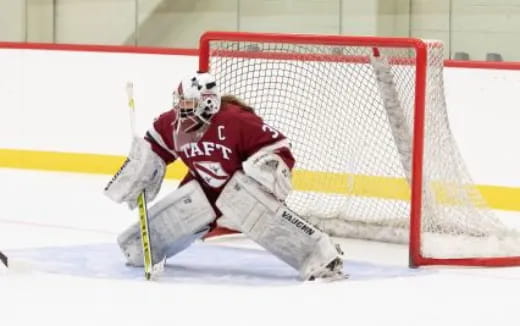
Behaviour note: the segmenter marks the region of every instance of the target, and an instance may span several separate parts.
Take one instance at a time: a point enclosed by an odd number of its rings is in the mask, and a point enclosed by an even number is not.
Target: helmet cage
[[[197,75],[185,80],[181,81],[177,89],[173,94],[173,107],[178,113],[180,120],[184,119],[196,117],[205,123],[209,123],[212,116],[220,110],[220,96],[214,77],[207,73],[198,73]]]

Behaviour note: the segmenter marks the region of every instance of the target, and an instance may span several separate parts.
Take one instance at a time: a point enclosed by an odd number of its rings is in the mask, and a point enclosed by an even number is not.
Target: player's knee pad
[[[166,258],[170,257],[188,247],[192,242],[201,237],[209,230],[209,225],[216,217],[215,213],[197,181],[193,180],[177,189],[153,205],[149,210],[149,231],[152,250],[152,260],[154,265]],[[143,266],[143,256],[139,223],[135,223],[117,237],[118,243],[126,257],[129,264],[135,266]]]
[[[301,278],[305,280],[320,273],[322,269],[339,257],[338,251],[328,235],[307,222],[289,209],[272,195],[264,191],[258,183],[241,172],[237,172],[230,180],[223,190],[216,203],[217,207],[221,210],[224,216],[231,221],[240,231],[253,240],[300,272]]]

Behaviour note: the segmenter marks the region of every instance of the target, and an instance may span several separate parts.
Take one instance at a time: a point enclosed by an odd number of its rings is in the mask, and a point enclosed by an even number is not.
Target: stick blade
[[[9,267],[8,263],[9,261],[8,262],[8,257],[0,251],[0,260],[5,267]]]

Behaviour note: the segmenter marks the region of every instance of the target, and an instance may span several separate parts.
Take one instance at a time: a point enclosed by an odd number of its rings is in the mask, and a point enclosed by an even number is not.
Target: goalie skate
[[[316,279],[320,279],[324,281],[333,281],[345,279],[349,278],[349,275],[343,272],[343,262],[342,258],[344,254],[340,246],[336,243],[336,250],[338,251],[339,257],[336,258],[329,263],[320,270],[316,271],[314,274],[309,277],[309,281],[315,281]]]

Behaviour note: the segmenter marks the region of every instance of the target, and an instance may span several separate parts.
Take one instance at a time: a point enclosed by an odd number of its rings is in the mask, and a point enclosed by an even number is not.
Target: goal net
[[[223,92],[236,95],[252,106],[265,121],[282,132],[289,138],[297,162],[293,174],[294,191],[287,200],[288,206],[323,230],[333,235],[391,242],[410,243],[410,265],[441,264],[486,265],[520,265],[520,231],[503,224],[490,210],[468,174],[449,127],[443,87],[443,46],[440,42],[401,38],[357,37],[214,32],[202,35],[200,47],[200,70],[213,72]]]

